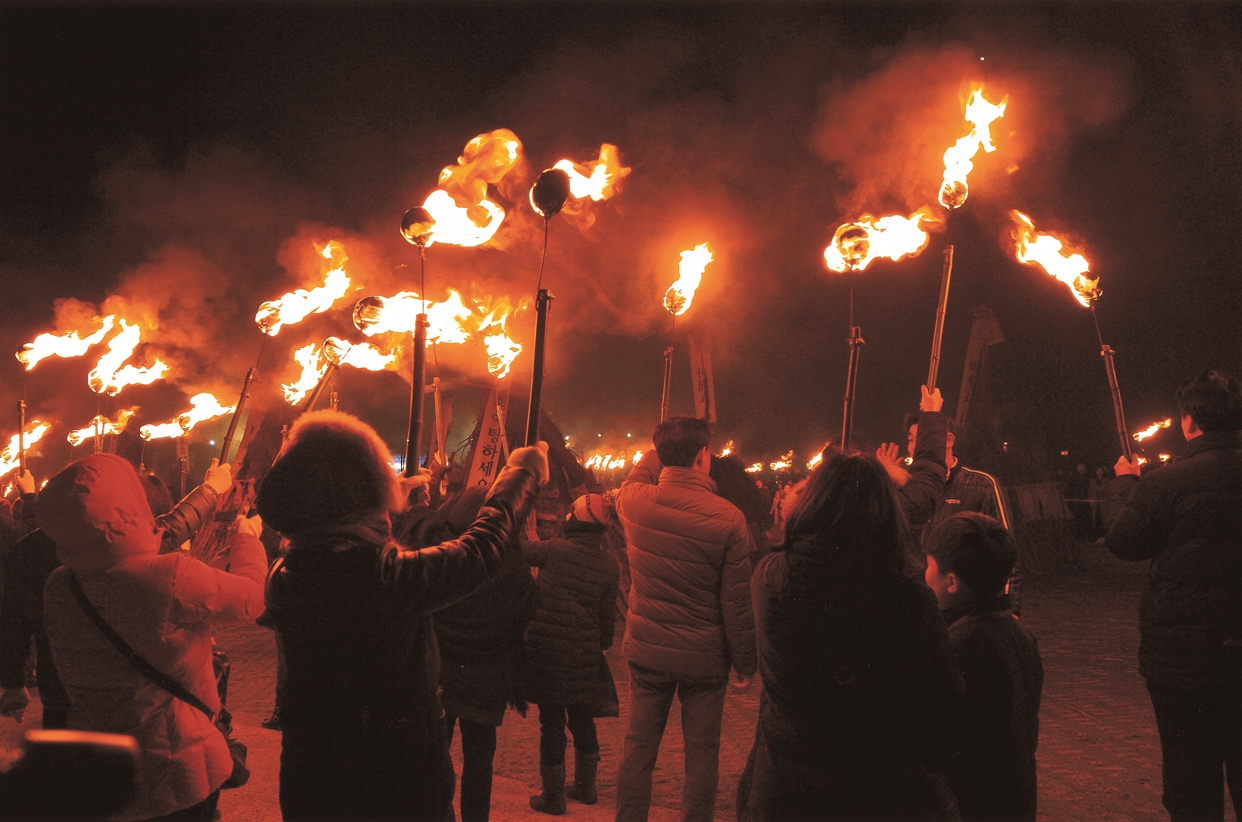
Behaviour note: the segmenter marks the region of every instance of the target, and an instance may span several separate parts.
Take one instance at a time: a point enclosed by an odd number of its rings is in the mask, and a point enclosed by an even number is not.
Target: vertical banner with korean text
[[[503,396],[498,396],[497,388],[493,387],[484,408],[478,437],[474,445],[466,487],[490,487],[502,463],[502,453],[507,452],[503,419],[508,401],[508,392]]]

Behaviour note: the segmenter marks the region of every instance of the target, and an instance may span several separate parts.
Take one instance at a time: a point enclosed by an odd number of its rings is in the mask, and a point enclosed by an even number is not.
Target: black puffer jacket
[[[1123,560],[1151,560],[1149,582],[1140,605],[1140,673],[1149,680],[1191,690],[1225,683],[1232,665],[1234,678],[1242,640],[1242,431],[1212,431],[1190,440],[1186,457],[1137,479],[1126,474],[1113,480],[1107,489],[1111,524],[1105,537],[1108,548]]]
[[[594,710],[596,716],[618,716],[616,691],[601,651],[612,646],[619,570],[616,560],[602,545],[606,526],[572,521],[565,524],[564,538],[523,543],[523,556],[529,564],[539,569],[537,581],[541,604],[526,631],[526,697],[537,704],[587,706]]]

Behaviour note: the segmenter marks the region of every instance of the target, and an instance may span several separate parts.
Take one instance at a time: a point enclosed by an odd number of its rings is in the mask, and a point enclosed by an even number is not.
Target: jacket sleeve
[[[725,550],[721,584],[721,607],[730,662],[739,675],[749,677],[755,673],[757,664],[750,582],[751,578],[751,556],[755,547],[749,529],[739,515],[740,526],[735,529]]]
[[[453,604],[471,593],[499,569],[504,553],[521,550],[514,538],[532,506],[537,492],[536,478],[528,470],[514,466],[506,466],[501,472],[474,522],[460,538],[417,551],[401,550],[392,545],[384,551],[381,561],[381,577],[385,585],[395,596],[410,599],[422,612],[435,611]]]
[[[1111,520],[1105,538],[1106,545],[1112,553],[1122,559],[1136,561],[1154,557],[1167,542],[1167,529],[1161,522],[1158,514],[1159,502],[1156,483],[1141,481],[1129,474],[1112,479],[1106,490],[1107,503],[1106,516]]]
[[[160,547],[160,553],[169,553],[177,550],[186,541],[192,539],[209,515],[214,511],[218,498],[217,491],[203,483],[193,490],[168,513],[157,518],[157,525],[164,529]]]
[[[230,539],[226,550],[220,553],[211,565],[186,556],[176,556],[174,571],[174,608],[170,619],[175,623],[253,621],[264,612],[264,585],[267,569],[266,554],[260,541],[251,534],[235,534]]]
[[[20,541],[4,554],[0,593],[0,687],[11,689],[26,687],[26,669],[35,627],[31,614],[30,602],[34,593],[26,584],[28,577],[23,564],[25,541]],[[41,588],[38,593],[41,599]]]
[[[948,420],[941,412],[925,412],[920,417],[913,461],[909,469],[910,479],[904,486],[897,490],[898,498],[909,523],[913,526],[923,525],[934,512],[942,497],[947,469],[945,461],[945,450]]]
[[[532,567],[542,568],[546,565],[549,554],[549,540],[536,540],[534,541],[520,540],[522,557],[527,564]]]
[[[617,577],[614,573],[613,579],[602,590],[599,605],[600,643],[601,650],[606,650],[612,647],[614,640],[616,617],[616,602],[618,594],[618,584]]]

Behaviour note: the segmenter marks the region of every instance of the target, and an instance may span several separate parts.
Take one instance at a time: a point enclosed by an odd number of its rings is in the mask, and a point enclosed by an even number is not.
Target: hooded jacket
[[[226,741],[207,716],[154,684],[127,662],[110,640],[101,633],[70,591],[71,573],[104,620],[151,665],[176,680],[216,712],[220,707],[213,670],[210,625],[214,621],[248,621],[262,613],[266,558],[260,541],[251,535],[236,535],[213,567],[179,553],[159,554],[161,534],[135,471],[122,457],[98,453],[71,464],[49,481],[39,498],[39,527],[55,541],[61,567],[49,577],[44,594],[44,623],[54,660],[71,702],[69,725],[73,729],[133,735],[143,752],[133,800],[113,817],[124,820],[151,818],[193,806],[218,789],[233,771]]]

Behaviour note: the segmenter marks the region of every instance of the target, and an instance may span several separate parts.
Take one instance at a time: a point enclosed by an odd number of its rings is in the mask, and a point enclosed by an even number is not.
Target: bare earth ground
[[[1160,751],[1149,700],[1137,669],[1137,607],[1146,565],[1116,562],[1103,548],[1082,543],[1082,561],[1071,575],[1027,579],[1024,589],[1022,619],[1039,640],[1045,671],[1039,755],[1039,818],[1049,820],[1153,820],[1167,818],[1160,803]],[[223,792],[220,818],[229,822],[266,822],[279,819],[277,792],[280,734],[259,727],[271,710],[274,681],[274,645],[270,631],[249,625],[220,628],[216,640],[234,662],[229,698],[237,736],[248,745],[252,779],[244,789]],[[494,821],[547,819],[526,806],[538,786],[538,715],[533,709],[525,719],[510,711],[499,733],[492,811]],[[746,692],[730,691],[725,707],[717,819],[733,819],[736,785],[751,745],[758,704],[758,686]],[[621,699],[621,718],[597,721],[602,749],[599,804],[589,807],[570,801],[567,819],[612,820],[615,800],[615,775],[625,729],[627,685],[625,664],[614,649],[608,654]],[[682,778],[681,737],[678,707],[674,705],[654,779],[651,822],[677,819]],[[0,746],[17,746],[24,728],[38,727],[40,708],[35,698],[22,726],[0,719]]]

